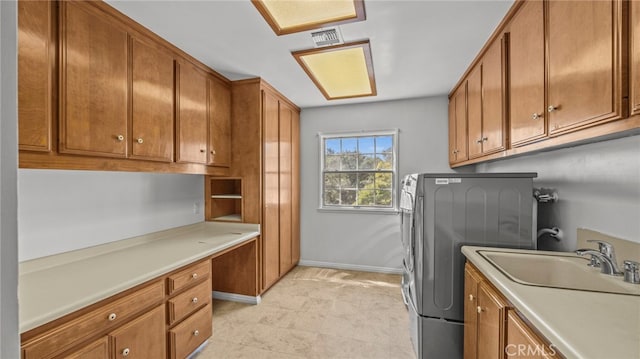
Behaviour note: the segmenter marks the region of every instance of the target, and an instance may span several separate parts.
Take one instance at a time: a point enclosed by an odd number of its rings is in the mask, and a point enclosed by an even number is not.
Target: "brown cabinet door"
[[[560,357],[553,347],[545,344],[518,316],[514,310],[508,309],[505,339],[505,353],[507,358],[510,357],[526,359],[543,359]]]
[[[640,114],[640,2],[636,1],[629,1],[630,11],[630,21],[631,27],[630,31],[631,39],[631,63],[630,67],[631,71],[631,114],[634,115]]]
[[[279,156],[279,100],[267,91],[263,91],[263,187],[264,201],[262,231],[263,257],[263,279],[264,287],[268,288],[279,278],[280,272],[280,238],[280,212],[279,203],[280,199]]]
[[[465,81],[456,91],[450,101],[449,106],[449,155],[450,163],[455,163],[464,161],[468,159],[467,150],[467,106],[466,102],[467,82]]]
[[[169,162],[173,161],[174,115],[174,61],[172,56],[154,46],[150,46],[136,39],[132,39],[132,129],[130,141],[131,157],[143,159]]]
[[[53,92],[55,84],[54,68],[56,53],[55,49],[54,8],[55,3],[50,1],[33,1],[19,0],[18,5],[18,86],[19,149],[50,152],[52,148],[52,131],[54,111]]]
[[[493,289],[485,282],[481,282],[478,287],[478,303],[477,310],[478,314],[477,333],[477,358],[499,358],[503,356],[504,341],[502,337],[504,330],[502,323],[502,319],[504,315],[503,311],[506,305],[497,295]]]
[[[505,149],[505,139],[504,134],[505,128],[504,99],[504,70],[505,68],[503,59],[504,37],[496,40],[488,49],[483,58],[482,69],[482,137],[482,154],[488,154]]]
[[[177,84],[178,89],[177,102],[177,136],[176,140],[177,152],[176,161],[207,164],[207,133],[208,125],[207,102],[207,77],[193,66],[184,61],[177,64],[178,69]]]
[[[166,358],[166,352],[165,311],[164,305],[161,305],[110,333],[110,337],[112,341],[113,355],[114,358],[125,358],[129,359],[138,358]]]
[[[279,104],[279,209],[280,207],[279,218],[280,248],[280,277],[290,270],[293,264],[292,255],[292,152],[292,128],[293,114],[295,110],[282,101]]]
[[[513,19],[510,26],[509,56],[510,64],[510,142],[513,147],[546,136],[546,111],[544,105],[544,24],[543,11],[544,3],[540,1],[530,1],[524,3]]]
[[[619,54],[621,50],[620,1],[567,1],[555,0],[548,2],[548,105],[549,129],[551,134],[562,132],[596,122],[613,119],[621,117],[621,94]]]
[[[477,321],[478,291],[478,287],[480,279],[476,272],[471,268],[469,264],[465,265],[464,287],[465,291],[464,312],[464,359],[477,359]]]
[[[231,91],[228,85],[217,79],[211,78],[209,81],[209,102],[209,151],[208,164],[214,166],[229,167],[231,160],[231,136],[230,132],[231,122]]]
[[[467,108],[468,130],[468,155],[469,159],[481,156],[482,154],[482,70],[482,66],[480,63],[469,75],[467,82]]]
[[[109,359],[108,337],[106,336],[101,338],[70,354],[65,356],[66,359]]]
[[[291,248],[292,266],[297,264],[300,259],[300,126],[299,111],[294,109],[292,110],[291,133],[291,217]]]
[[[109,17],[97,11],[90,3],[78,2],[60,2],[61,10],[61,102],[59,151],[65,153],[113,157],[123,157],[127,156],[128,92],[128,36],[121,26],[111,23]]]

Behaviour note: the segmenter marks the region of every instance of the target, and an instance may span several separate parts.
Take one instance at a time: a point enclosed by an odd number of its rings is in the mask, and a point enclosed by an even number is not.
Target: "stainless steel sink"
[[[527,285],[588,291],[635,295],[640,296],[640,286],[624,282],[621,277],[610,276],[601,274],[599,270],[586,266],[589,262],[586,258],[570,255],[550,255],[530,253],[520,253],[482,250],[477,252],[510,279],[518,283]]]

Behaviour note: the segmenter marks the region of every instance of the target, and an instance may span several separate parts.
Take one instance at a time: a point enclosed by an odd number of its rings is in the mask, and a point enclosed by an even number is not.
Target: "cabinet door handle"
[[[488,138],[487,137],[483,137],[482,140],[482,142],[484,142],[488,141]]]
[[[117,316],[116,313],[110,313],[108,317],[109,322],[110,321],[114,321],[115,320]]]
[[[551,105],[549,106],[548,106],[547,110],[549,113],[553,112],[558,109],[559,109],[559,106],[555,106]]]
[[[124,136],[120,134],[121,135],[117,135],[116,138],[119,142],[125,141],[124,140]]]
[[[211,152],[212,155],[215,155],[216,153],[215,149],[214,151],[213,149]]]
[[[204,149],[200,149],[200,153],[204,153],[206,151]]]
[[[482,313],[484,311],[481,306],[477,306],[477,313]]]
[[[196,304],[197,302],[198,304],[198,299],[199,298],[196,297],[192,298],[192,303]]]
[[[124,348],[126,349],[123,349],[121,353],[123,357],[124,356],[128,356],[130,353],[130,349],[128,348]]]
[[[138,138],[137,141],[138,144],[143,144],[143,139],[142,138]]]
[[[200,334],[198,330],[195,330],[193,333],[194,336],[199,336],[199,334]]]
[[[473,295],[474,294],[469,294],[469,301],[473,301],[475,299]]]
[[[532,120],[536,120],[541,119],[543,118],[543,114],[533,113],[531,117]]]
[[[476,143],[481,144],[483,141],[482,137],[481,139],[476,140]]]
[[[198,274],[196,273],[194,273],[191,275],[192,279],[196,279],[198,276]]]

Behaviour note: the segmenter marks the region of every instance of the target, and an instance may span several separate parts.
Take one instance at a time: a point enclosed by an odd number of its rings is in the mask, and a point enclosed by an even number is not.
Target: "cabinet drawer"
[[[176,273],[169,276],[167,280],[168,282],[168,293],[171,294],[183,288],[187,287],[203,278],[207,277],[210,273],[211,269],[211,260],[207,260],[202,262],[192,265]]]
[[[192,352],[207,339],[212,335],[212,312],[211,305],[207,304],[205,307],[199,310],[184,321],[169,331],[170,349],[171,359],[182,359]]]
[[[190,313],[210,302],[211,294],[211,281],[205,280],[198,285],[176,296],[168,301],[169,319],[169,323],[170,325],[180,320]]]
[[[50,358],[68,349],[82,339],[122,324],[139,312],[163,300],[164,296],[164,285],[162,281],[158,281],[117,300],[108,303],[96,309],[77,318],[62,324],[38,337],[24,346],[24,359],[45,359]]]

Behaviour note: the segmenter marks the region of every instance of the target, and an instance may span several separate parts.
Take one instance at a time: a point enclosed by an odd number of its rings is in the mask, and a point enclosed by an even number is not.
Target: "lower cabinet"
[[[471,264],[467,263],[465,267],[465,294],[464,321],[464,359],[484,359],[517,357],[518,358],[556,358],[561,356],[541,338],[524,322],[510,304]]]
[[[98,359],[142,358],[149,359],[167,358],[184,359],[212,335],[211,272],[211,256],[198,262],[190,264],[146,283],[65,316],[21,334],[22,344],[22,359],[48,359],[53,358]]]
[[[109,334],[112,343],[113,353],[113,358],[166,358],[166,345],[162,345],[165,341],[165,331],[164,327],[165,317],[164,305],[161,305],[126,324]]]

